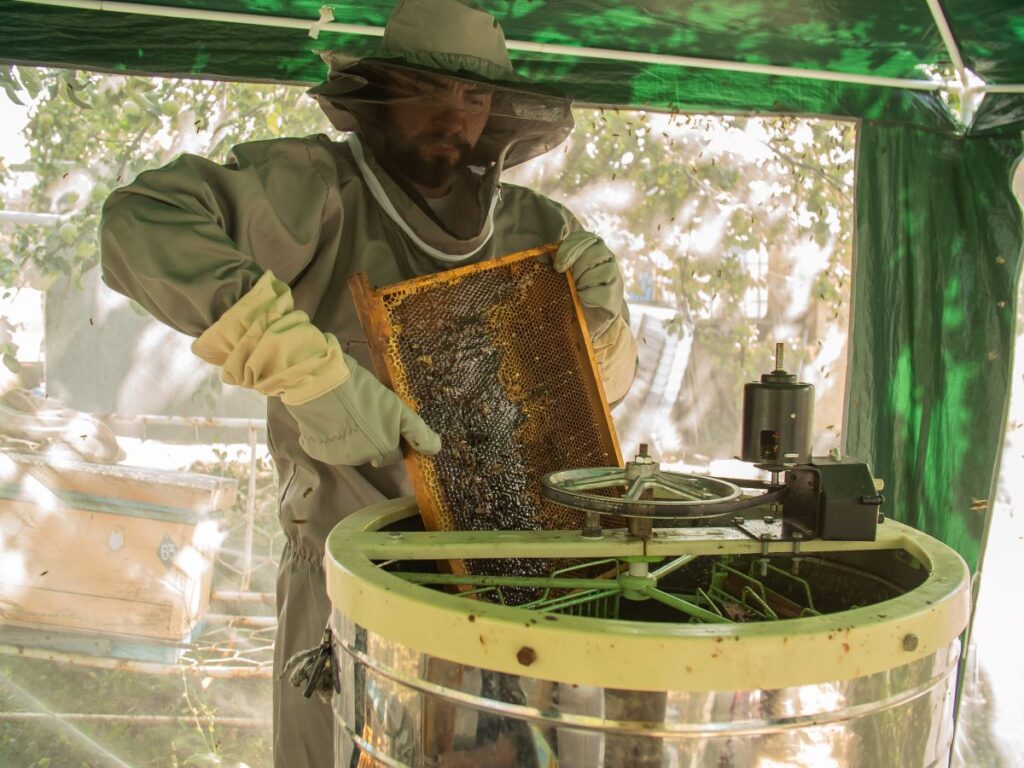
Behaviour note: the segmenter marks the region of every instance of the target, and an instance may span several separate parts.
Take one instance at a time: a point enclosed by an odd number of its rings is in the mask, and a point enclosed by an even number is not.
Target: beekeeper
[[[359,60],[328,52],[329,78],[310,92],[345,138],[336,142],[323,135],[255,142],[237,146],[224,166],[188,154],[114,192],[105,205],[101,227],[103,279],[111,288],[136,300],[161,321],[197,339],[191,348],[200,358],[221,367],[224,382],[256,389],[267,396],[269,447],[280,475],[280,520],[287,537],[278,575],[275,669],[296,652],[319,643],[330,609],[322,561],[327,534],[347,514],[382,500],[412,493],[401,459],[401,441],[430,456],[440,450],[440,437],[373,375],[365,342],[345,280],[364,271],[373,285],[384,285],[562,240],[552,266],[574,276],[609,401],[621,399],[633,379],[637,351],[624,314],[623,281],[614,255],[562,206],[527,189],[499,183],[501,171],[553,149],[574,127],[568,97],[523,81],[512,69],[502,31],[495,18],[457,0],[402,0],[389,18],[378,54]],[[324,768],[333,764],[331,711],[318,697],[309,698],[274,675],[274,749],[277,768]]]

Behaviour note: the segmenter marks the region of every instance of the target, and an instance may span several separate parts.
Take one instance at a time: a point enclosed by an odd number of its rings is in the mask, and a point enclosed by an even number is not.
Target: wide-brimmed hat
[[[484,164],[501,159],[503,167],[509,167],[557,147],[572,131],[571,98],[554,89],[530,83],[513,70],[503,31],[494,17],[460,0],[400,0],[387,22],[379,50],[369,57],[354,57],[342,51],[324,51],[320,54],[329,67],[327,80],[309,91],[338,130],[349,131],[364,129],[375,107],[395,98],[384,85],[391,73],[423,73],[487,86],[492,94],[489,120],[473,154],[473,163]]]

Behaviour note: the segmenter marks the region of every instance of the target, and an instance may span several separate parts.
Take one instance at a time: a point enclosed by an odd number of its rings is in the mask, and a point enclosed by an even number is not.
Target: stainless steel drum
[[[336,527],[328,541],[328,585],[334,609],[332,621],[343,689],[335,698],[336,766],[497,767],[652,768],[656,766],[815,766],[945,766],[948,762],[953,729],[952,711],[960,634],[966,625],[969,605],[968,570],[958,555],[940,542],[899,523],[886,521],[874,542],[804,542],[798,557],[781,541],[770,546],[718,529],[658,530],[645,542],[614,531],[597,540],[574,532],[430,534],[408,531],[416,517],[415,501],[405,498],[368,508]],[[703,563],[723,555],[747,560],[764,572],[799,570],[826,595],[814,615],[772,621],[696,623],[666,616],[655,601],[624,601],[620,611],[600,610],[597,600],[574,616],[555,609],[565,598],[533,603],[534,610],[477,599],[457,590],[447,592],[414,583],[400,573],[408,564],[495,556],[572,558],[598,562],[671,556],[679,578],[696,578]],[[631,565],[628,578],[651,578]]]

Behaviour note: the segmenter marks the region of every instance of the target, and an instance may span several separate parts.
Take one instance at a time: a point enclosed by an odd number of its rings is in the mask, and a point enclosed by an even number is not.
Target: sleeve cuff
[[[300,405],[322,396],[346,381],[350,374],[338,341],[333,335],[324,333],[312,325],[306,312],[295,309],[289,287],[267,271],[247,294],[229,309],[193,343],[192,350],[198,357],[221,368],[223,382],[258,390],[265,395],[280,397],[287,405]]]
[[[620,316],[613,321],[608,328],[592,340],[595,358],[597,363],[608,402],[614,403],[622,399],[627,393],[635,377],[638,350],[626,319]]]

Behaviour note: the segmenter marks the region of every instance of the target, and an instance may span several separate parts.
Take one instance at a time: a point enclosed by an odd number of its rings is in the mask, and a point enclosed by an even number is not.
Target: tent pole
[[[508,40],[507,47],[511,50],[578,57],[739,72],[784,77],[790,77],[935,92],[950,89],[948,84],[927,80],[861,75],[829,71],[661,54]],[[383,36],[383,27],[327,22],[258,14],[248,14],[102,0],[17,0],[26,3],[94,11],[103,11],[226,23],[236,23],[302,30],[308,33],[316,26],[318,30],[345,34]]]
[[[946,47],[962,87],[966,87],[968,82],[965,63],[961,55],[946,16],[938,0],[926,0],[941,37]]]
[[[947,85],[940,82],[913,79],[851,74],[821,70],[758,64],[673,55],[531,42],[509,40],[507,44],[510,50],[514,50],[588,58],[614,60],[726,71],[848,83],[935,92],[946,89]]]
[[[125,2],[109,2],[105,0],[16,0],[25,3],[93,11],[102,11],[212,22],[245,24],[302,30],[308,32],[314,29],[314,25],[320,29],[338,33],[368,36],[383,36],[385,28],[366,25],[357,25],[334,22],[320,24],[319,19],[310,21],[296,18],[255,14],[215,11],[203,9],[168,6],[157,6],[139,3]]]
[[[990,85],[986,84],[981,86],[975,86],[969,89],[974,92],[991,93],[1024,93],[1024,84],[1008,84]]]
[[[959,88],[951,87],[950,90],[958,91],[959,97],[959,117],[963,125],[968,125],[971,117],[971,109],[970,100],[971,92],[967,70],[947,18],[938,0],[926,0],[928,6],[954,67],[958,80]]]

